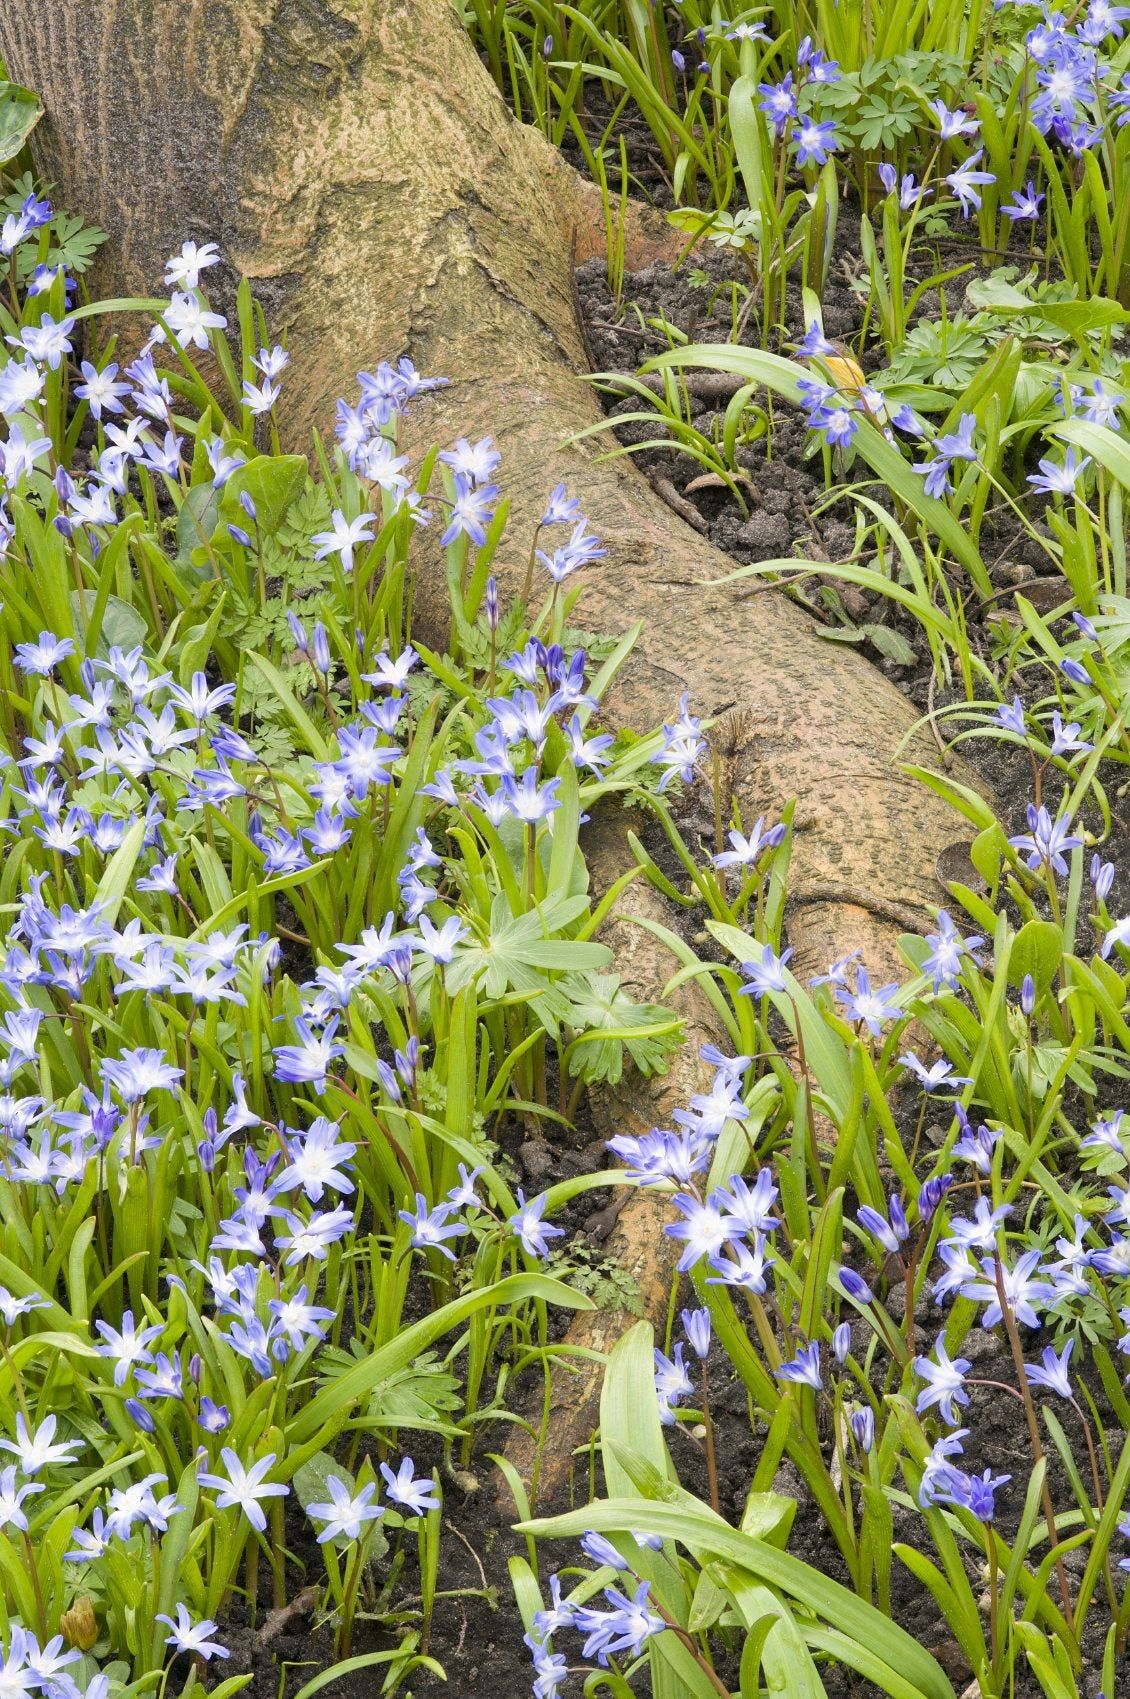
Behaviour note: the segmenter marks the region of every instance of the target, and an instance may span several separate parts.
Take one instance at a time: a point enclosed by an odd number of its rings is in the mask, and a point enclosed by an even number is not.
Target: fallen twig
[[[320,1589],[314,1585],[304,1589],[284,1605],[271,1611],[256,1634],[256,1645],[261,1648],[267,1645],[279,1636],[293,1620],[311,1615],[320,1595]]]

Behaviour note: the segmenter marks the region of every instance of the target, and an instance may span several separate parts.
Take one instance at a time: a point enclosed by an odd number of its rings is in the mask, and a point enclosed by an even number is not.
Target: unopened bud
[[[62,1614],[59,1620],[60,1630],[67,1645],[86,1652],[96,1643],[99,1633],[98,1624],[91,1598],[84,1594],[77,1599],[71,1608]]]

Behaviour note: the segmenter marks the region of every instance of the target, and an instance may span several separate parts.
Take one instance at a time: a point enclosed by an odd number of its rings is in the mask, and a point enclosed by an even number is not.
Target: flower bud
[[[377,1058],[376,1066],[381,1085],[390,1099],[395,1102],[399,1102],[401,1098],[401,1091],[399,1082],[392,1068],[384,1059]]]
[[[949,1175],[934,1176],[925,1182],[919,1193],[918,1202],[918,1211],[920,1220],[924,1225],[931,1220],[946,1193],[953,1184],[953,1177]]]
[[[893,1194],[890,1198],[888,1211],[891,1226],[899,1242],[904,1243],[909,1236],[909,1227],[901,1200],[898,1196]]]
[[[875,1433],[874,1413],[868,1405],[853,1410],[849,1418],[849,1422],[852,1433],[861,1450],[866,1454],[870,1452],[873,1446]]]
[[[852,1269],[845,1266],[840,1268],[839,1274],[840,1282],[847,1295],[859,1303],[867,1304],[873,1301],[873,1293],[864,1279]]]
[[[1099,854],[1095,852],[1090,863],[1090,877],[1097,900],[1105,902],[1109,895],[1113,885],[1115,870],[1113,862],[1103,862]]]
[[[687,1339],[700,1361],[705,1359],[709,1354],[711,1342],[711,1320],[709,1311],[704,1308],[695,1310],[685,1309],[681,1312],[681,1318]]]
[[[97,1642],[99,1631],[93,1603],[89,1595],[84,1594],[75,1600],[71,1608],[60,1616],[59,1623],[60,1630],[67,1645],[85,1652]]]
[[[311,654],[315,668],[324,675],[328,675],[332,666],[332,661],[326,629],[322,622],[318,621],[314,624]]]
[[[582,1550],[590,1560],[602,1565],[607,1565],[621,1572],[628,1569],[629,1565],[607,1538],[595,1532],[589,1532],[582,1537],[580,1543]]]
[[[1022,1012],[1025,1016],[1031,1016],[1034,1010],[1036,1001],[1036,990],[1034,980],[1030,974],[1025,974],[1022,981],[1020,991],[1020,1004]]]
[[[400,983],[406,985],[411,978],[412,964],[412,950],[410,945],[404,945],[390,950],[386,959],[386,964],[395,979]]]
[[[128,1398],[125,1402],[125,1411],[140,1430],[146,1433],[153,1433],[156,1425],[152,1415],[137,1398]]]
[[[243,510],[253,522],[257,521],[257,508],[255,503],[248,491],[244,490],[239,493],[239,501]]]
[[[843,1322],[834,1330],[832,1343],[834,1359],[842,1367],[846,1360],[851,1348],[851,1331],[850,1324]]]

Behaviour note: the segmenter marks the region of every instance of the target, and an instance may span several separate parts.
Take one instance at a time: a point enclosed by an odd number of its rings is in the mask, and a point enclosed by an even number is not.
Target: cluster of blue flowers
[[[634,1591],[621,1593],[613,1584],[603,1588],[607,1609],[562,1598],[560,1578],[555,1572],[549,1578],[551,1604],[535,1613],[526,1641],[532,1655],[535,1678],[533,1688],[534,1699],[557,1699],[571,1669],[564,1654],[554,1649],[553,1635],[572,1629],[585,1637],[580,1655],[606,1669],[614,1658],[632,1659],[641,1655],[649,1640],[669,1626],[665,1618],[650,1607],[650,1582],[637,1576]],[[633,1574],[631,1566],[613,1543],[598,1534],[588,1533],[580,1543],[586,1556],[606,1569]],[[660,1550],[664,1542],[657,1537],[640,1534],[633,1536],[638,1545]]]
[[[1096,1313],[1119,1314],[1128,1328],[1117,1347],[1130,1360],[1130,1186],[1109,1186],[1109,1203],[1076,1215],[1074,1233],[1055,1238],[1054,1252],[1027,1234],[1018,1242],[1005,1240],[1011,1205],[993,1208],[986,1192],[1001,1131],[971,1121],[960,1102],[953,1103],[956,1128],[945,1161],[910,1201],[892,1193],[883,1209],[863,1204],[855,1215],[861,1244],[873,1259],[875,1276],[843,1264],[835,1270],[836,1287],[858,1313],[869,1313],[876,1302],[872,1285],[898,1267],[910,1283],[929,1245],[941,1266],[929,1290],[938,1307],[957,1297],[980,1306],[979,1328],[1037,1329],[1053,1323],[1067,1338],[1061,1349],[1045,1346],[1039,1359],[1023,1365],[1023,1397],[1036,1389],[1069,1401],[1083,1418],[1070,1375],[1075,1326]],[[711,1088],[674,1113],[674,1127],[610,1139],[609,1147],[638,1184],[670,1186],[677,1216],[664,1230],[682,1246],[677,1268],[684,1273],[707,1263],[704,1287],[725,1286],[777,1314],[771,1271],[776,1263],[778,1183],[770,1164],[706,1192],[703,1183],[725,1124],[748,1120],[744,1081],[753,1059],[703,1047],[702,1056],[715,1069]],[[970,1359],[950,1356],[943,1331],[930,1354],[907,1357],[884,1315],[872,1324],[918,1379],[917,1412],[939,1418],[946,1430],[935,1442],[920,1475],[919,1503],[958,1506],[987,1524],[1009,1475],[967,1473],[958,1462],[970,1431],[957,1425],[970,1399]],[[850,955],[810,982],[831,987],[840,1015],[860,1034],[878,1041],[890,1025],[905,1018],[920,991],[892,983],[874,989],[865,968]],[[674,1424],[680,1404],[695,1393],[686,1345],[702,1360],[710,1349],[710,1318],[706,1311],[683,1311],[685,1340],[655,1354],[656,1397],[663,1423]],[[961,994],[965,963],[978,966],[982,937],[964,934],[943,910],[920,958],[922,976],[934,995]],[[1063,878],[1069,871],[1065,855],[1084,841],[1033,804],[1028,831],[1011,839],[1033,869]],[[829,1331],[834,1371],[846,1375],[848,1426],[862,1455],[874,1446],[878,1408],[873,1399],[851,1405],[850,1394],[868,1390],[850,1363],[851,1325],[842,1320]],[[801,992],[787,971],[789,949],[778,954],[766,943],[743,965],[740,993],[793,1005]],[[792,1354],[770,1365],[778,1381],[841,1397],[822,1362],[823,1340],[792,1338]],[[1095,1122],[1079,1145],[1108,1173],[1130,1168],[1130,1145],[1120,1110]],[[928,1064],[909,1050],[898,1061],[929,1097],[971,1084],[945,1057]],[[759,821],[749,837],[733,832],[732,849],[715,858],[719,865],[749,868],[779,836]],[[1090,871],[1097,905],[1109,894],[1115,869],[1095,856]],[[1027,975],[1020,989],[1018,1018],[1031,1024],[1036,1006],[1035,986]],[[1072,752],[1087,745],[1056,716],[1055,748]],[[971,1213],[951,1212],[949,1193],[977,1191]],[[1001,712],[1018,735],[1029,735],[1020,702]],[[1103,951],[1128,941],[1130,930],[1120,921],[1108,930]],[[906,1339],[914,1340],[914,1318],[906,1318]]]
[[[349,1081],[346,1041],[352,1020],[368,1030],[377,997],[407,1009],[410,1037],[374,1059],[376,1109],[421,1111],[430,1000],[486,971],[490,940],[472,934],[443,854],[450,829],[520,827],[530,852],[560,806],[561,763],[598,777],[610,764],[613,736],[592,731],[587,655],[535,635],[494,661],[501,600],[493,577],[484,594],[493,685],[468,753],[426,774],[430,812],[395,870],[396,903],[377,924],[345,932],[300,985],[290,986],[280,932],[212,918],[231,896],[234,859],[249,856],[256,883],[339,879],[357,832],[374,842],[378,802],[394,797],[414,731],[411,689],[419,658],[412,646],[375,653],[360,631],[347,657],[325,622],[288,610],[295,676],[356,678],[350,714],[331,713],[323,750],[280,765],[265,755],[230,682],[167,671],[140,646],[107,645],[84,658],[73,637],[46,630],[12,647],[25,695],[23,745],[4,757],[1,829],[20,856],[0,974],[0,1172],[30,1216],[42,1191],[112,1222],[133,1195],[151,1210],[160,1184],[177,1240],[206,1248],[163,1270],[166,1301],[116,1309],[104,1297],[87,1318],[95,1385],[112,1424],[144,1438],[141,1469],[120,1468],[71,1536],[73,1565],[129,1564],[186,1509],[145,1447],[196,1466],[196,1487],[258,1534],[289,1489],[277,1450],[256,1453],[233,1394],[307,1386],[342,1313],[320,1290],[358,1233],[364,1193],[357,1142],[319,1099]],[[75,320],[46,313],[10,340],[16,353],[0,370],[0,408],[10,425],[0,452],[0,491],[44,512],[83,572],[106,548],[126,495],[163,479],[179,505],[202,464],[219,492],[246,462],[246,438],[199,431],[189,451],[182,402],[153,361],[163,341],[204,350],[225,324],[199,286],[219,251],[189,242],[168,264],[169,304],[141,355],[123,370],[82,361],[74,393],[94,421],[96,442],[83,477],[54,466],[51,438],[31,429],[49,377],[74,351]],[[415,526],[432,520],[395,447],[396,421],[416,395],[436,385],[404,360],[359,375],[360,400],[337,405],[337,435],[344,459],[387,514],[406,511]],[[564,1230],[545,1220],[546,1198],[517,1194],[517,1209],[500,1217],[476,1187],[484,1169],[459,1164],[459,1181],[441,1198],[400,1196],[399,1237],[422,1256],[453,1259],[452,1241],[489,1230],[529,1258],[544,1259]],[[29,1509],[48,1488],[77,1493],[73,1470],[96,1443],[89,1426],[60,1439],[54,1413],[35,1425],[21,1408],[0,1479],[0,1529],[27,1535]],[[497,452],[486,438],[447,449],[443,544],[482,546],[498,509]],[[563,485],[557,486],[537,527],[536,554],[552,587],[606,553]],[[61,1638],[44,1645],[15,1625],[0,1676],[14,1690],[78,1699]],[[327,1500],[306,1507],[322,1541],[359,1539],[384,1512],[373,1481],[357,1489],[330,1475]],[[332,508],[329,526],[308,538],[314,555],[354,573],[374,539],[374,514]],[[408,1459],[382,1467],[388,1502],[413,1517],[438,1507],[432,1483]],[[241,400],[252,420],[275,408],[288,356],[276,348],[258,350]],[[166,1622],[170,1648],[204,1659],[228,1656],[210,1619],[193,1621],[182,1600]],[[53,1293],[0,1291],[5,1352],[53,1301]],[[619,1627],[585,1622],[589,1656],[603,1656],[650,1632],[640,1598]],[[5,255],[44,226],[51,209],[33,196],[2,226]],[[249,1046],[229,1017],[275,995],[275,1025]],[[234,549],[259,550],[259,514],[246,490],[227,534]],[[189,1237],[175,1196],[178,1171],[195,1176],[202,1235]],[[684,707],[670,764],[685,768],[701,747]],[[0,551],[20,544],[0,499]],[[100,1674],[84,1690],[104,1699]],[[208,1103],[192,1102],[204,1076]],[[30,292],[60,284],[54,272]]]

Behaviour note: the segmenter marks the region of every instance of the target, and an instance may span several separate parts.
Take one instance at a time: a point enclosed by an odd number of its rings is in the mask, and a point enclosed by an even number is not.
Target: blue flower
[[[741,963],[741,971],[747,982],[739,988],[739,994],[763,998],[772,993],[787,994],[789,989],[784,970],[792,953],[792,949],[786,949],[777,957],[770,944],[763,943],[760,958]]]
[[[492,484],[474,485],[464,474],[456,473],[454,477],[454,497],[451,504],[449,521],[440,539],[440,546],[446,547],[460,536],[465,536],[478,547],[485,545],[487,529],[494,517],[494,505],[500,493],[498,485]]]
[[[1002,1296],[1016,1320],[1029,1327],[1038,1327],[1041,1322],[1035,1305],[1054,1302],[1057,1296],[1054,1285],[1038,1275],[1042,1251],[1034,1249],[1021,1254],[1013,1269],[991,1257],[981,1260],[982,1278],[965,1280],[960,1289],[961,1296],[986,1304],[980,1325],[987,1330],[1002,1320]],[[998,1289],[998,1267],[1001,1284]]]
[[[507,1219],[507,1226],[520,1240],[528,1255],[543,1260],[549,1253],[551,1240],[564,1235],[564,1229],[546,1223],[543,1219],[547,1199],[544,1194],[527,1201],[522,1190],[517,1191],[518,1210]]]
[[[983,149],[978,149],[961,165],[946,175],[945,181],[951,188],[960,205],[963,217],[968,218],[971,212],[981,207],[980,186],[990,184],[996,181],[994,173],[975,169],[978,160],[982,157]]]
[[[822,166],[831,154],[839,149],[840,143],[837,137],[835,123],[831,121],[822,123],[810,117],[802,120],[792,132],[791,138],[797,150],[797,163],[802,167],[811,165]]]
[[[874,1037],[880,1036],[882,1025],[902,1018],[904,1013],[894,1002],[901,988],[894,981],[872,991],[867,970],[861,965],[857,970],[855,991],[842,987],[835,987],[835,997],[843,1006],[845,1015],[850,1021],[863,1024]]]
[[[1069,833],[1069,820],[1060,818],[1053,822],[1047,808],[1030,803],[1027,809],[1028,833],[1014,836],[1008,840],[1010,845],[1026,853],[1027,866],[1032,872],[1048,866],[1061,876],[1067,876],[1069,869],[1065,853],[1083,846],[1083,837]]]
[[[1045,1347],[1042,1353],[1042,1366],[1026,1364],[1026,1374],[1029,1384],[1046,1388],[1064,1399],[1074,1401],[1074,1394],[1069,1378],[1068,1365],[1075,1343],[1074,1339],[1068,1339],[1060,1355],[1056,1354],[1052,1346]]]
[[[1034,221],[1039,217],[1039,210],[1045,199],[1044,193],[1037,193],[1034,183],[1029,181],[1024,192],[1016,191],[1011,202],[1003,205],[1000,209],[1004,215],[1015,222]]]
[[[1042,493],[1065,495],[1073,493],[1079,477],[1090,461],[1089,455],[1077,461],[1074,449],[1068,448],[1063,465],[1059,466],[1049,458],[1043,458],[1038,462],[1039,472],[1028,476],[1027,482],[1035,490]]]
[[[964,1378],[972,1366],[971,1361],[961,1357],[951,1360],[946,1349],[944,1335],[939,1335],[935,1347],[937,1362],[922,1356],[915,1357],[914,1367],[919,1377],[927,1382],[926,1387],[917,1395],[916,1408],[919,1414],[936,1405],[943,1420],[954,1426],[960,1419],[954,1406],[969,1404],[969,1395],[964,1386]]]
[[[43,676],[50,676],[59,661],[75,653],[75,645],[70,638],[57,638],[49,631],[41,631],[36,643],[24,642],[16,645],[12,655],[15,663],[22,671]]]
[[[947,911],[939,909],[937,917],[937,932],[926,934],[926,943],[931,947],[923,962],[923,971],[932,975],[934,993],[940,992],[943,986],[953,989],[959,982],[961,963],[967,955],[971,956],[984,941],[980,935],[962,936]]]
[[[319,1092],[325,1090],[330,1066],[335,1059],[344,1054],[344,1046],[333,1041],[339,1023],[336,1017],[330,1020],[320,1034],[314,1032],[308,1022],[297,1016],[294,1025],[300,1041],[297,1045],[278,1046],[274,1051],[275,1077],[281,1081],[289,1083],[313,1084]]]
[[[817,1341],[800,1346],[794,1359],[789,1362],[784,1362],[775,1370],[777,1379],[805,1385],[817,1391],[823,1389],[820,1365],[820,1347]]]
[[[449,1200],[443,1200],[431,1210],[423,1194],[417,1192],[415,1213],[405,1210],[398,1211],[399,1219],[412,1228],[411,1243],[415,1249],[436,1250],[454,1263],[454,1253],[444,1241],[465,1234],[468,1229],[463,1221],[450,1222],[448,1218],[454,1206]]]
[[[610,1587],[605,1589],[604,1596],[612,1608],[607,1612],[584,1605],[576,1608],[574,1618],[577,1629],[587,1636],[583,1648],[583,1657],[595,1657],[600,1664],[606,1667],[612,1655],[626,1654],[633,1658],[640,1655],[648,1639],[664,1631],[666,1627],[663,1617],[648,1609],[649,1583],[643,1580],[630,1600]]]

